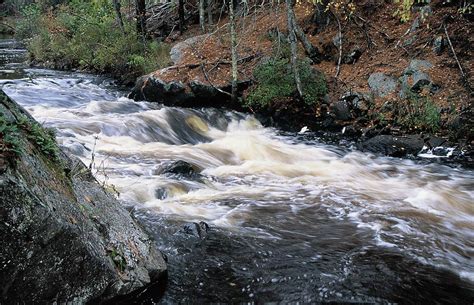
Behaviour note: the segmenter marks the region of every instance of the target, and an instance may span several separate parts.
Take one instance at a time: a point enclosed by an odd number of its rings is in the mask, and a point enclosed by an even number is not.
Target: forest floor
[[[410,21],[403,23],[393,13],[396,9],[395,4],[367,0],[351,17],[339,20],[340,28],[334,16],[330,16],[329,23],[322,29],[313,20],[314,8],[308,4],[296,4],[295,11],[298,22],[309,39],[323,54],[321,63],[312,63],[313,67],[325,74],[329,95],[327,105],[310,107],[299,107],[291,100],[276,103],[267,114],[286,112],[289,120],[283,126],[293,125],[291,129],[298,130],[304,126],[322,127],[313,123],[330,111],[336,102],[349,92],[354,92],[371,97],[370,108],[363,118],[357,115],[341,120],[336,116],[336,123],[329,126],[340,130],[345,126],[355,126],[354,136],[359,137],[375,127],[375,134],[419,134],[423,132],[444,136],[454,142],[462,142],[464,147],[472,153],[474,138],[472,111],[473,91],[473,62],[472,57],[474,38],[472,31],[472,15],[461,15],[456,6],[447,6],[441,1],[432,1],[428,14],[422,14],[423,8],[414,9]],[[185,83],[194,80],[217,87],[229,85],[231,77],[231,67],[230,38],[227,18],[221,18],[213,27],[210,34],[202,34],[197,24],[191,26],[181,35],[173,33],[165,39],[173,45],[190,39],[189,47],[182,50],[180,59],[173,69],[167,69],[155,72],[155,76],[166,81],[178,81]],[[253,72],[256,66],[274,53],[279,46],[274,37],[277,30],[285,35],[287,28],[285,4],[249,10],[247,16],[238,18],[238,32],[239,80],[253,80]],[[430,130],[418,125],[416,115],[421,115],[417,109],[403,111],[399,109],[412,109],[423,105],[407,105],[407,97],[402,97],[401,88],[382,96],[375,94],[369,86],[368,78],[375,73],[382,73],[396,80],[400,87],[403,76],[413,60],[428,61],[432,66],[427,72],[435,90],[424,89],[417,93],[417,98],[422,97],[439,110],[439,125]],[[402,119],[407,116],[416,121],[397,127]],[[436,39],[441,39],[441,48],[435,51]],[[338,78],[336,74],[340,55],[342,61]],[[341,33],[342,51],[337,45]],[[300,47],[301,57],[306,56]],[[356,53],[355,61],[351,56]]]
[[[298,22],[303,28],[311,42],[323,52],[324,60],[313,66],[325,74],[328,82],[330,99],[337,100],[344,93],[350,91],[369,93],[368,79],[371,74],[377,72],[397,76],[401,75],[412,59],[424,59],[434,64],[429,74],[432,82],[441,88],[431,100],[440,108],[453,107],[458,111],[467,106],[471,97],[465,83],[472,84],[472,75],[466,72],[473,70],[472,49],[474,38],[469,21],[459,15],[454,7],[436,7],[431,15],[421,19],[420,14],[414,13],[411,21],[403,23],[393,16],[394,4],[383,3],[378,5],[366,6],[363,11],[358,11],[351,19],[341,20],[342,36],[342,57],[356,50],[362,53],[355,63],[347,64],[341,63],[339,77],[335,77],[340,49],[333,44],[339,32],[337,23],[333,21],[325,28],[319,30],[311,18],[313,13],[309,5],[297,5],[296,12]],[[203,39],[199,40],[184,51],[178,69],[171,69],[160,76],[167,80],[179,80],[183,82],[195,79],[205,82],[209,81],[216,86],[221,86],[230,82],[230,38],[227,27],[228,21],[226,17],[214,26],[214,31]],[[275,43],[268,34],[278,28],[282,33],[286,32],[286,11],[283,4],[254,13],[250,12],[247,17],[239,19],[239,59],[239,79],[252,79],[252,72],[262,57],[271,55],[275,48]],[[463,79],[457,63],[448,45],[444,45],[442,53],[438,55],[433,51],[433,42],[439,34],[445,37],[443,23],[446,19],[447,29],[458,59],[467,76],[467,81]],[[201,35],[198,25],[192,25],[182,36],[174,35],[172,43],[176,43]],[[395,93],[381,98],[375,98],[375,110],[386,102],[398,100],[399,96]],[[204,64],[207,75],[199,68]]]
[[[437,55],[432,50],[434,38],[438,35],[444,35],[443,23],[445,16],[454,16],[454,21],[447,24],[451,40],[465,71],[472,71],[473,65],[471,47],[474,41],[470,22],[456,15],[456,9],[452,7],[437,9],[432,16],[428,16],[421,22],[415,13],[411,21],[403,23],[393,16],[394,4],[383,3],[376,7],[368,8],[357,16],[366,21],[341,21],[343,39],[343,56],[357,48],[363,53],[354,64],[343,64],[337,81],[338,85],[332,88],[331,93],[337,96],[343,90],[369,91],[367,79],[371,73],[380,72],[397,74],[404,70],[412,58],[420,58],[433,62],[434,68],[430,75],[436,83],[447,89],[438,96],[438,100],[447,100],[451,97],[467,98],[468,92],[462,83],[460,71],[449,47],[445,46],[443,54]],[[195,68],[191,65],[204,63],[212,67],[217,64],[224,65],[213,69],[206,74],[215,85],[223,85],[229,82],[230,74],[229,62],[231,58],[230,49],[230,36],[227,29],[228,19],[223,17],[214,27],[214,31],[202,41],[193,45],[183,53],[181,64],[184,68],[168,73],[170,78],[186,80],[198,78],[206,82],[203,71]],[[253,69],[262,57],[271,55],[274,48],[274,42],[267,33],[277,28],[284,34],[287,30],[285,5],[280,5],[251,14],[244,18],[240,18],[239,46],[238,48],[239,58],[255,57],[239,65],[239,79],[251,78]],[[336,23],[332,22],[318,33],[317,25],[311,20],[312,12],[310,5],[297,5],[295,11],[298,21],[313,44],[323,51],[326,60],[313,66],[324,72],[330,82],[336,82],[335,76],[339,51],[333,42],[339,31]],[[202,34],[197,24],[191,26],[181,35],[174,35],[168,42],[177,43]],[[410,31],[414,22],[420,24],[414,31]],[[471,74],[469,81],[472,84],[473,78]]]

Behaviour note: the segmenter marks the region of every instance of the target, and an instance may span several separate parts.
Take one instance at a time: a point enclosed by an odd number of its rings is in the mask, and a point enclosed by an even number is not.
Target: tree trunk
[[[199,20],[200,28],[203,33],[205,32],[205,1],[207,0],[199,0]]]
[[[237,101],[238,70],[237,53],[237,37],[235,19],[234,4],[233,0],[229,0],[229,17],[230,21],[231,41],[231,46],[232,68],[232,82],[231,97],[233,102]]]
[[[207,12],[208,22],[209,30],[210,30],[213,24],[212,9],[212,0],[207,0],[207,4],[206,2],[207,8]]]
[[[288,35],[290,46],[291,52],[291,56],[290,60],[295,82],[299,97],[302,98],[303,96],[302,86],[298,68],[297,63],[297,43],[295,30],[295,26],[296,22],[293,8],[295,3],[294,0],[286,0],[287,11]]]
[[[308,57],[314,61],[316,63],[320,63],[322,55],[320,51],[315,47],[312,44],[306,36],[301,27],[297,24],[296,19],[293,8],[292,9],[288,11],[288,18],[290,19],[290,15],[291,13],[291,18],[293,25],[292,27],[297,38],[302,44]],[[293,5],[294,7],[294,2]]]
[[[302,29],[296,22],[296,19],[293,15],[294,29],[295,33],[298,39],[302,43],[306,53],[310,59],[311,59],[316,63],[320,63],[321,61],[322,55],[320,51],[315,47],[312,44],[306,36]]]
[[[143,38],[143,40],[145,40],[146,34],[146,5],[145,0],[136,0],[136,8],[137,28],[137,33],[141,35]]]
[[[125,30],[123,21],[121,11],[121,5],[120,0],[113,0],[113,2],[114,8],[116,13],[117,21],[119,24],[121,30],[123,34],[125,34]]]
[[[178,0],[178,6],[179,24],[179,28],[181,35],[184,31],[185,23],[185,17],[184,4],[184,0]]]

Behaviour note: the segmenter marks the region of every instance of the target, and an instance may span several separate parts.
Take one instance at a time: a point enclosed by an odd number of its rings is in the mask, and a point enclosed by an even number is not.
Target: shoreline
[[[70,72],[87,73],[114,79],[120,88],[130,92],[128,97],[138,101],[158,102],[168,106],[175,106],[189,108],[211,107],[228,109],[253,114],[266,127],[275,127],[283,131],[298,132],[303,128],[322,134],[331,134],[330,138],[337,138],[352,141],[359,150],[387,156],[410,158],[428,150],[434,151],[433,160],[441,159],[448,164],[456,163],[468,168],[474,168],[472,145],[466,140],[460,142],[458,138],[450,139],[449,134],[445,129],[442,133],[410,132],[394,128],[389,124],[371,119],[368,111],[354,108],[354,103],[349,99],[364,99],[363,94],[355,92],[347,94],[336,102],[326,98],[319,104],[318,117],[314,116],[314,109],[303,105],[296,100],[291,100],[254,110],[239,103],[232,104],[227,96],[216,90],[230,92],[229,85],[216,88],[212,85],[201,83],[189,89],[173,88],[174,84],[183,86],[179,79],[152,83],[149,78],[153,73],[136,78],[129,78],[125,81],[118,74],[96,71],[88,69],[75,69],[64,62],[41,62],[28,60],[27,64],[31,67],[36,67]],[[376,123],[369,127],[359,124],[359,120],[368,120]],[[468,120],[473,111],[468,107],[463,114]],[[242,86],[241,93],[249,87],[252,83]],[[461,123],[460,129],[470,127]],[[155,92],[145,94],[146,90]],[[132,79],[136,81],[132,87]],[[166,70],[173,66],[162,69]]]

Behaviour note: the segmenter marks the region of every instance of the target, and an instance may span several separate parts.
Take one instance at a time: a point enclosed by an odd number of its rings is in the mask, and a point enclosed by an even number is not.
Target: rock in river
[[[422,135],[407,135],[403,136],[389,135],[377,135],[363,142],[358,144],[358,148],[364,151],[369,151],[395,157],[404,157],[408,155],[416,156],[425,148],[432,149],[440,146],[446,143],[445,139],[434,136]]]
[[[424,145],[424,140],[422,137],[414,135],[412,136],[403,136],[381,135],[373,137],[366,141],[359,144],[359,149],[366,151],[370,151],[375,153],[379,153],[395,157],[402,157],[408,155],[417,155],[422,149]]]
[[[193,177],[198,176],[201,169],[200,169],[196,166],[184,161],[180,160],[179,160],[164,165],[161,170],[160,170],[156,173],[161,174],[166,174],[177,175],[187,177]]]
[[[81,162],[68,156],[58,148],[51,134],[42,129],[24,110],[0,90],[0,145],[3,149],[0,153],[0,279],[0,304],[21,304],[25,303],[50,304],[101,302],[118,298],[136,292],[157,281],[166,273],[166,263],[154,244],[120,203],[100,186]]]

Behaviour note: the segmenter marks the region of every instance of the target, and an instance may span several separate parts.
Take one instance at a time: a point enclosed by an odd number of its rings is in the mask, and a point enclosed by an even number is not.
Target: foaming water
[[[387,302],[417,303],[436,296],[435,302],[472,302],[474,291],[474,175],[472,171],[435,164],[423,165],[416,161],[381,157],[314,141],[297,143],[293,135],[282,135],[276,130],[265,128],[252,116],[234,112],[214,109],[182,109],[129,100],[107,80],[87,75],[26,68],[23,79],[1,81],[7,94],[24,106],[38,121],[57,130],[59,143],[88,165],[94,153],[94,172],[97,178],[115,187],[124,202],[135,207],[135,214],[152,233],[170,257],[170,285],[162,302],[250,302],[254,301],[311,302],[317,301],[356,302]],[[212,229],[207,240],[197,241],[178,233],[183,222],[206,221]],[[178,160],[189,162],[198,173],[190,175],[165,172],[171,163]]]

